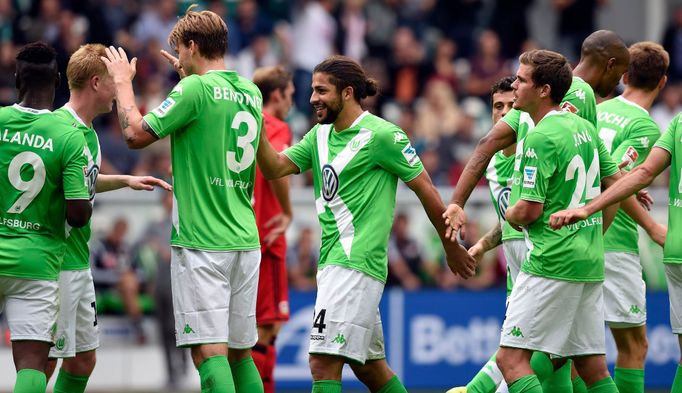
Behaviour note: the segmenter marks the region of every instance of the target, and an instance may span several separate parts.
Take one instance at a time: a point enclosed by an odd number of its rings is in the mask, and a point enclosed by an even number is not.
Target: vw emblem
[[[338,189],[338,182],[339,184],[338,176],[333,167],[329,164],[325,164],[322,168],[322,196],[324,200],[328,202],[332,200],[336,196]]]
[[[504,219],[506,220],[506,211],[509,205],[510,196],[511,192],[511,188],[507,187],[504,187],[498,195],[498,204],[500,212],[500,216]]]

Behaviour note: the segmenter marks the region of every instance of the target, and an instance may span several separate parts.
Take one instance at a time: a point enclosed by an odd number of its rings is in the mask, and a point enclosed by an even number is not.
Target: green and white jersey
[[[258,88],[250,81],[231,71],[210,71],[203,75],[191,75],[181,80],[159,107],[143,117],[160,139],[171,134],[171,155],[173,175],[173,204],[171,245],[209,251],[255,250],[260,248],[254,212],[251,204],[256,168],[255,161],[262,121],[262,97]]]
[[[671,122],[667,130],[653,146],[661,148],[669,152],[671,156],[670,167],[669,192],[668,225],[668,231],[664,248],[664,253],[663,262],[667,263],[682,264],[682,243],[680,240],[682,237],[682,113],[679,113]]]
[[[514,155],[506,157],[501,150],[493,156],[487,168],[486,174],[493,204],[503,231],[502,236],[502,241],[524,238],[523,233],[514,230],[506,223],[505,216],[506,210],[509,205],[512,187],[513,173],[515,159]]]
[[[16,105],[0,108],[0,196],[0,275],[29,279],[56,280],[65,254],[66,226],[66,200],[89,199],[85,177],[86,161],[84,153],[85,142],[83,135],[50,111],[26,108]]]
[[[423,166],[405,133],[395,125],[365,111],[349,128],[338,132],[333,129],[333,125],[317,125],[298,143],[283,152],[302,172],[312,168],[317,211],[322,231],[322,238],[319,265],[320,269],[328,265],[337,265],[362,272],[384,283],[387,275],[387,246],[393,219],[398,177],[405,182],[415,179],[423,170]]]
[[[552,111],[546,115],[526,138],[521,165],[523,176],[521,187],[521,200],[544,203],[542,216],[524,229],[529,253],[521,268],[528,274],[555,279],[584,282],[604,280],[604,259],[601,211],[584,220],[556,231],[548,227],[550,215],[561,210],[580,207],[600,194],[600,179],[615,174],[618,170],[592,124],[576,115],[566,111]]]
[[[576,114],[592,123],[596,128],[597,124],[597,117],[596,100],[594,92],[591,86],[581,78],[573,75],[572,83],[564,97],[562,102],[560,105],[563,110],[566,110]]]
[[[84,122],[72,108],[67,104],[53,113],[84,134],[85,144],[84,152],[87,162],[86,178],[91,205],[94,204],[96,182],[101,164],[101,152],[98,137],[94,129],[87,126]],[[89,268],[89,249],[88,244],[91,234],[91,220],[88,224],[80,228],[71,228],[66,239],[66,252],[61,270],[84,270]]]
[[[597,106],[598,118],[598,133],[608,151],[616,163],[629,162],[625,170],[630,170],[644,161],[661,134],[657,125],[650,116],[647,110],[621,96],[601,103]],[[620,208],[615,218],[604,237],[604,251],[638,253],[638,235],[637,224]]]

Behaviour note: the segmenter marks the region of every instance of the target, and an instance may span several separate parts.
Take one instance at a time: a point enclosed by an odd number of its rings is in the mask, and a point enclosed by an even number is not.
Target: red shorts
[[[288,280],[286,266],[286,245],[282,250],[279,246],[277,250],[262,248],[262,255],[261,259],[256,310],[257,325],[266,325],[281,322],[289,321]]]

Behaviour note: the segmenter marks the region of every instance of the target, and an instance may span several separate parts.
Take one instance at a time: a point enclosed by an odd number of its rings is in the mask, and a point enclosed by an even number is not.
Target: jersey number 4
[[[256,119],[251,113],[244,111],[240,111],[235,116],[231,124],[231,129],[238,131],[241,124],[246,124],[247,128],[247,132],[245,135],[237,137],[237,146],[243,150],[241,160],[237,160],[236,152],[232,151],[227,151],[226,155],[228,168],[233,172],[239,173],[251,167],[255,159],[255,150],[252,143],[257,136],[258,127]]]
[[[320,311],[314,318],[313,328],[317,328],[319,334],[322,334],[325,328],[326,328],[326,324],[324,322],[326,313],[326,309],[321,309]]]
[[[46,176],[46,172],[44,163],[40,156],[33,152],[26,151],[16,155],[10,162],[8,170],[8,176],[10,184],[16,189],[22,193],[12,206],[8,209],[8,213],[18,214],[22,213],[41,191],[44,185]],[[23,177],[21,172],[25,165],[30,165],[32,169],[33,175],[30,179],[26,180]],[[24,174],[26,177],[26,170]]]

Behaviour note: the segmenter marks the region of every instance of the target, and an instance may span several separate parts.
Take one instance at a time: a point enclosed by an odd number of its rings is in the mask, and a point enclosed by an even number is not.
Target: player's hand
[[[647,190],[643,189],[636,194],[636,197],[641,206],[645,208],[648,211],[650,211],[654,201],[653,199]]]
[[[107,68],[108,72],[116,82],[132,81],[136,73],[136,65],[137,59],[135,56],[130,62],[124,50],[120,47],[117,49],[111,46],[105,49],[106,55],[101,57]]]
[[[663,248],[666,239],[667,233],[667,226],[660,224],[656,223],[653,228],[648,231],[647,232],[650,238],[659,245]]]
[[[143,190],[152,191],[155,187],[159,187],[167,191],[172,191],[172,186],[166,182],[160,179],[150,176],[129,176],[127,183],[128,187],[134,190]]]
[[[281,213],[271,218],[265,225],[265,228],[270,230],[263,240],[266,246],[270,246],[278,237],[284,233],[289,226],[292,220],[291,216],[283,213]]]
[[[450,239],[453,243],[457,241],[457,233],[459,232],[462,239],[466,239],[466,232],[465,225],[467,220],[466,215],[461,207],[456,204],[449,204],[442,216],[445,221],[446,228],[445,237]]]
[[[588,216],[586,210],[583,208],[573,209],[560,211],[553,214],[550,217],[549,225],[552,229],[557,230],[564,226],[572,224],[582,220],[586,220]]]
[[[451,271],[456,275],[458,275],[465,279],[472,277],[475,273],[476,265],[476,260],[468,252],[465,248],[458,243],[452,243],[446,246],[446,257],[447,263]]]
[[[170,64],[176,71],[181,79],[187,76],[179,61],[179,59],[168,52],[164,50],[160,50],[161,54]]]
[[[482,258],[485,253],[485,251],[483,247],[480,243],[481,242],[478,242],[468,249],[468,254],[472,257],[473,257],[477,264],[480,263],[480,262]]]

